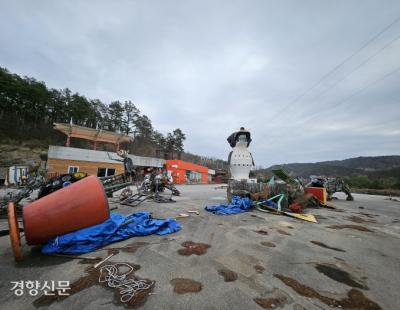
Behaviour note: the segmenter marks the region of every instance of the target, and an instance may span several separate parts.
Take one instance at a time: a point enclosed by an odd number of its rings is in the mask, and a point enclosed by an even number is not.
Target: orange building
[[[167,170],[171,172],[173,178],[174,184],[193,183],[197,183],[206,184],[208,181],[208,167],[198,165],[180,160],[166,160],[166,166]]]

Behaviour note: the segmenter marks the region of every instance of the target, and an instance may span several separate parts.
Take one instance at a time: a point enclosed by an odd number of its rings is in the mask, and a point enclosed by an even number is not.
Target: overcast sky
[[[244,126],[252,131],[253,142],[250,148],[257,165],[268,166],[272,164],[294,162],[309,162],[363,156],[400,154],[400,19],[388,28],[400,15],[400,0],[282,1],[166,1],[13,1],[0,0],[0,66],[8,68],[11,72],[34,77],[45,82],[50,87],[59,89],[67,87],[90,98],[97,98],[108,103],[113,100],[132,100],[142,112],[150,117],[155,128],[164,133],[179,127],[187,134],[185,149],[194,153],[226,159],[230,149],[226,139],[230,133]],[[354,53],[357,53],[319,83],[320,79]],[[379,36],[360,50],[370,40],[381,32]]]

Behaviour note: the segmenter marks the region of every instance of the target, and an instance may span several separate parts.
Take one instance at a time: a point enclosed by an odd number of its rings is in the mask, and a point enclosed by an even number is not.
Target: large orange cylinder
[[[109,218],[109,211],[108,202],[102,184],[96,176],[89,176],[64,188],[50,194],[23,207],[23,218],[25,237],[28,244],[41,244],[46,242],[53,237],[101,223]]]

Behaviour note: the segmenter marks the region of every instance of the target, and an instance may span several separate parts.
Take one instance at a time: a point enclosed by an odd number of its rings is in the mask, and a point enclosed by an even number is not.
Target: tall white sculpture
[[[239,131],[232,133],[227,139],[231,147],[233,148],[229,155],[228,159],[228,163],[230,166],[231,178],[238,181],[245,180],[249,180],[249,175],[251,170],[254,166],[254,161],[252,155],[249,151],[248,148],[251,142],[251,137],[250,132],[243,127],[241,127]]]

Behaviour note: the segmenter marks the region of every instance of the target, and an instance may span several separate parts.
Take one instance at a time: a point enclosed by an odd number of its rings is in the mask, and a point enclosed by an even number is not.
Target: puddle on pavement
[[[347,297],[341,299],[337,299],[326,296],[321,294],[312,288],[305,285],[292,278],[288,277],[278,274],[274,274],[274,276],[282,281],[286,285],[290,287],[299,294],[306,297],[318,299],[319,300],[330,307],[340,307],[346,309],[378,310],[382,309],[378,304],[371,300],[366,297],[362,292],[358,290],[353,288],[347,292]]]
[[[238,277],[236,273],[228,269],[224,269],[226,268],[218,270],[218,274],[222,275],[224,277],[224,281],[227,282],[232,282],[236,280],[237,280]]]
[[[261,229],[261,230],[254,231],[257,233],[263,235],[268,235],[268,232],[265,230]]]
[[[347,219],[353,222],[358,223],[375,223],[378,221],[371,219],[364,219],[360,217],[356,216],[350,216],[348,217],[347,218]]]
[[[317,241],[309,241],[312,243],[321,247],[322,247],[333,250],[341,252],[346,252],[345,250],[338,248],[329,246],[321,242]]]
[[[262,297],[254,298],[253,300],[260,306],[265,309],[274,309],[281,308],[290,303],[293,301],[286,293],[278,289],[274,289],[274,291],[267,297]]]
[[[195,281],[191,279],[183,278],[175,278],[170,281],[170,282],[174,287],[174,292],[179,294],[192,293],[196,293],[201,291],[202,289],[202,284],[199,282]]]
[[[266,270],[265,269],[263,266],[259,265],[255,265],[254,268],[257,273],[262,273]]]
[[[333,225],[327,226],[327,228],[336,229],[338,230],[343,229],[351,229],[360,231],[365,232],[373,232],[367,228],[363,226],[357,225],[353,225],[349,224],[351,225]]]
[[[183,248],[179,249],[178,252],[179,254],[184,256],[197,255],[202,255],[206,253],[208,248],[212,247],[208,244],[202,243],[198,243],[191,241],[186,241],[181,244]]]
[[[261,242],[261,245],[269,247],[275,247],[277,246],[273,243],[268,241],[265,241]]]
[[[70,290],[68,290],[69,295],[60,295],[56,292],[51,292],[56,295],[43,295],[33,301],[33,306],[36,308],[49,306],[55,302],[59,302],[73,295],[93,286],[97,285],[102,286],[111,291],[114,291],[114,303],[126,305],[129,308],[136,308],[142,306],[146,301],[149,295],[154,290],[154,284],[148,289],[138,291],[130,301],[126,303],[122,303],[121,300],[120,290],[116,290],[108,286],[106,282],[102,283],[99,283],[100,272],[100,268],[95,269],[93,266],[88,266],[85,270],[86,274],[70,284]],[[141,279],[135,276],[134,277],[134,272],[140,269],[140,265],[137,265],[129,263],[133,268],[133,272],[127,276],[128,279],[143,280],[155,283],[155,282],[148,279]],[[83,259],[79,264],[88,264],[93,265],[98,261]],[[108,261],[105,264],[115,264],[117,263]]]
[[[291,234],[283,230],[279,229],[276,231],[281,234],[291,236]]]
[[[255,298],[254,301],[260,306],[265,309],[274,309],[283,307],[286,303],[287,299],[283,296],[282,297],[274,298]]]
[[[315,267],[318,271],[331,279],[341,283],[343,283],[349,286],[366,290],[368,288],[365,284],[357,282],[353,277],[352,275],[345,271],[340,269],[337,267],[333,265],[329,264],[316,264]]]

